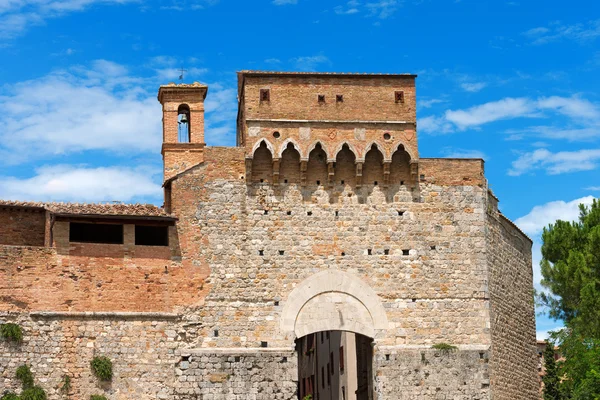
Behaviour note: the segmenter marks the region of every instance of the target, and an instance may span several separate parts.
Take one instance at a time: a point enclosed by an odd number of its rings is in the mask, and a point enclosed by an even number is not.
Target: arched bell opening
[[[383,182],[383,178],[384,174],[383,169],[383,155],[378,148],[376,144],[373,144],[370,149],[365,156],[365,160],[363,168],[363,184],[368,185],[381,185]]]
[[[284,184],[289,183],[297,184],[300,183],[300,154],[297,150],[292,143],[288,143],[286,149],[282,152],[280,164],[280,175],[279,182]]]
[[[397,150],[393,153],[390,169],[390,178],[389,180],[391,185],[409,185],[411,175],[410,172],[410,161],[411,159],[409,153],[405,149],[403,145],[400,145]]]
[[[271,152],[263,140],[254,153],[252,161],[252,182],[272,182],[273,176],[273,158]]]
[[[178,123],[178,143],[191,143],[191,130],[190,109],[187,104],[181,104],[178,108],[178,115],[177,119]]]
[[[335,172],[335,185],[349,185],[354,187],[356,183],[356,156],[352,151],[347,144],[344,144],[342,148],[338,153],[336,157]]]
[[[314,149],[310,152],[308,161],[307,165],[306,180],[307,185],[325,185],[327,182],[328,174],[327,159],[327,155],[319,142]]]

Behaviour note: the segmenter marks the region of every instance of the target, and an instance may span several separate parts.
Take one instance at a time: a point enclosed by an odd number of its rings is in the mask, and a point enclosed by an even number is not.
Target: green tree
[[[590,206],[580,205],[580,213],[578,221],[574,222],[557,221],[543,230],[543,237],[541,269],[543,278],[542,285],[549,291],[538,295],[539,303],[545,307],[552,318],[564,321],[566,328],[552,334],[553,342],[559,345],[561,355],[564,360],[558,363],[558,376],[561,398],[576,400],[600,400],[600,202],[596,198]]]
[[[600,338],[600,279],[600,201],[595,199],[590,207],[580,205],[579,221],[575,222],[558,221],[543,230],[543,237],[541,269],[543,278],[541,283],[551,293],[541,293],[539,297],[541,304],[547,307],[550,317],[563,320],[567,326],[575,329],[584,336]]]
[[[560,380],[555,357],[554,346],[552,342],[548,342],[544,351],[544,360],[545,374],[543,377],[544,388],[543,395],[544,400],[560,400],[561,398],[559,384],[560,386]]]

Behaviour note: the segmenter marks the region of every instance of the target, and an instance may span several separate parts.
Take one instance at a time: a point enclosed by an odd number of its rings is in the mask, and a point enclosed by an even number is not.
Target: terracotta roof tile
[[[163,208],[148,204],[133,204],[111,203],[70,203],[48,202],[26,202],[20,201],[0,200],[0,207],[5,206],[12,207],[35,208],[44,209],[57,214],[76,214],[99,215],[132,216],[136,216],[165,217],[169,216]]]

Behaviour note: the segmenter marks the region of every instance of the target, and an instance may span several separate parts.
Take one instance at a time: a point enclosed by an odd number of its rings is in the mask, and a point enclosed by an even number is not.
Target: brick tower
[[[196,82],[192,84],[171,84],[160,86],[158,95],[158,99],[162,106],[163,112],[163,137],[162,152],[164,167],[164,181],[181,172],[203,161],[203,150],[205,146],[204,137],[204,102],[208,90],[208,86]]]

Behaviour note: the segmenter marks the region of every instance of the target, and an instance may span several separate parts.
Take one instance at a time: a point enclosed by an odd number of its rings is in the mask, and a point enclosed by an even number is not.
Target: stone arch
[[[272,144],[266,139],[262,139],[258,141],[257,141],[254,145],[251,152],[253,158],[256,152],[261,146],[264,143],[266,147],[271,154],[271,158],[275,158],[276,153]]]
[[[314,332],[334,330],[352,331],[373,338],[377,330],[383,330],[388,328],[388,322],[385,310],[382,305],[377,294],[364,282],[352,274],[338,270],[326,270],[313,275],[302,282],[290,293],[285,304],[280,322],[280,328],[285,332],[293,333],[297,338]]]
[[[300,183],[300,154],[297,147],[293,146],[295,145],[291,141],[287,143],[286,148],[281,151],[280,158],[280,174],[279,179],[280,183],[295,183],[293,184]]]
[[[370,148],[365,149],[366,153],[363,168],[363,184],[374,185],[376,181],[378,185],[383,183],[383,167],[384,155],[381,148],[377,143],[373,143]]]
[[[268,148],[267,142],[264,140],[259,142],[259,146],[253,151],[252,166],[252,182],[272,182],[273,176],[273,161],[272,152]]]
[[[291,143],[298,153],[301,154],[301,149],[297,142],[293,139],[291,138],[287,138],[281,145],[279,149],[278,156],[280,159],[283,155],[283,152],[288,149],[288,145]]]
[[[303,161],[308,161],[310,154],[315,148],[319,144],[327,156],[327,160],[328,159],[330,158],[329,153],[326,146],[319,140],[317,140],[310,145],[309,145],[305,154],[302,158]]]
[[[411,157],[402,144],[400,144],[397,148],[392,155],[392,159],[390,167],[390,173],[389,180],[390,184],[395,185],[409,184],[411,177],[411,173],[410,169]]]
[[[366,157],[366,154],[371,150],[373,145],[375,145],[382,155],[384,161],[389,161],[392,157],[386,152],[385,148],[382,144],[375,140],[368,142],[366,146],[364,147],[364,151],[362,155],[362,160],[364,161]]]
[[[343,184],[353,186],[355,186],[356,180],[356,153],[353,152],[349,146],[346,147],[342,146],[339,151],[336,152],[335,167],[335,184]]]
[[[414,154],[412,150],[402,142],[399,142],[392,147],[391,151],[391,155],[393,158],[393,155],[401,146],[405,152],[406,151],[410,157],[411,161],[412,162],[417,161],[418,157]]]
[[[335,150],[331,155],[331,160],[329,161],[335,161],[340,151],[344,148],[342,147],[347,146],[349,149],[354,155],[356,159],[359,159],[359,154],[355,147],[350,143],[346,141],[339,143]]]
[[[326,151],[318,141],[308,155],[308,159],[306,175],[306,180],[308,185],[322,185],[326,184],[328,177],[327,155]]]

